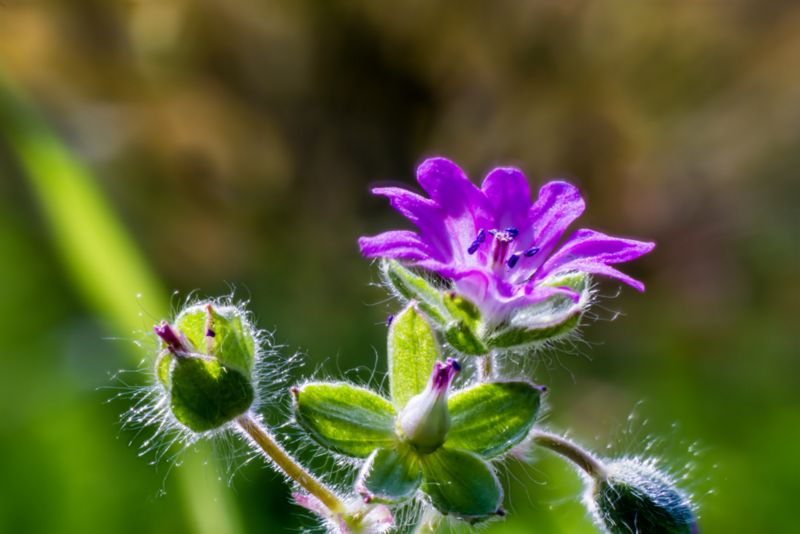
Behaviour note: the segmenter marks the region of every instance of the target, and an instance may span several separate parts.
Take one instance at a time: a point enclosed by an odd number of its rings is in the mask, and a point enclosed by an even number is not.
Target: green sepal
[[[171,364],[173,360],[173,355],[167,350],[162,350],[157,359],[155,364],[156,376],[157,378],[164,388],[169,389],[170,385],[170,378]]]
[[[391,504],[402,502],[412,497],[420,486],[422,479],[422,471],[418,457],[407,447],[400,445],[394,448],[384,448],[374,451],[362,467],[356,482],[357,491],[362,495],[366,502],[375,502]]]
[[[566,287],[580,294],[587,290],[589,286],[589,282],[590,278],[588,274],[584,272],[575,271],[559,275],[549,277],[540,281],[538,285],[549,287]]]
[[[352,457],[364,458],[378,448],[391,446],[396,440],[394,429],[395,410],[390,402],[372,391],[345,383],[310,383],[292,389],[295,419],[312,438],[325,448]]]
[[[503,513],[501,508],[503,493],[500,483],[491,465],[474,453],[445,447],[421,458],[424,479],[422,490],[429,496],[434,507],[443,514],[452,515],[472,523],[478,522]]]
[[[541,396],[545,388],[534,385],[526,381],[509,381],[507,382],[485,382],[452,394],[448,403],[451,419],[451,427],[447,437],[446,446],[471,451],[487,459],[494,458],[506,452],[525,438],[536,421],[541,402]]]
[[[179,331],[183,333],[199,353],[210,355],[218,359],[227,366],[236,368],[246,374],[251,372],[255,356],[255,336],[248,322],[244,320],[239,309],[232,306],[214,306],[210,304],[202,304],[189,307],[181,312],[176,319],[174,327]],[[213,336],[207,335],[209,331],[213,332]]]
[[[509,326],[503,327],[489,334],[485,340],[488,347],[499,349],[508,349],[553,341],[567,335],[578,327],[581,318],[582,310],[576,307],[548,322],[532,322],[524,326]]]
[[[426,386],[435,362],[438,358],[438,351],[434,333],[425,317],[417,311],[416,307],[411,303],[399,314],[393,320],[388,333],[388,360],[391,398],[397,411],[401,411],[410,399],[423,391]]]
[[[383,260],[381,268],[384,279],[396,292],[407,300],[417,302],[418,306],[431,320],[440,325],[447,324],[447,319],[441,293],[424,278],[415,274],[395,260]]]
[[[463,321],[454,321],[449,324],[444,331],[444,338],[454,349],[464,354],[476,356],[484,355],[489,352],[489,348],[479,339],[477,335],[471,327]]]
[[[176,358],[170,377],[170,400],[172,412],[177,419],[193,431],[200,432],[216,429],[250,409],[254,399],[254,391],[249,377],[213,358],[189,357]]]
[[[477,330],[481,317],[480,311],[476,305],[462,296],[452,291],[447,291],[442,299],[446,309],[452,318],[462,322],[468,327],[474,330]]]
[[[543,286],[568,288],[579,295],[577,303],[567,295],[555,295],[543,301],[519,310],[513,315],[509,321],[487,335],[484,340],[490,348],[509,349],[529,345],[540,344],[555,340],[568,334],[578,327],[585,307],[590,297],[589,275],[581,272],[573,272],[548,278],[539,283]]]

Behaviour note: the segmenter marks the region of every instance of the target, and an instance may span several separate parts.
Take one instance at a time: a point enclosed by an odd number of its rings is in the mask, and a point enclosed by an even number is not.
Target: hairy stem
[[[565,457],[574,463],[594,479],[604,479],[606,476],[606,470],[604,465],[587,450],[565,438],[556,434],[537,430],[532,434],[533,442],[540,446],[548,449]]]
[[[478,366],[479,380],[482,382],[490,381],[493,377],[494,363],[494,354],[487,354],[487,355],[479,357],[478,362]]]
[[[270,460],[285,474],[322,503],[333,513],[341,513],[345,511],[346,507],[339,497],[329,488],[309,472],[284,450],[268,430],[250,414],[247,413],[238,417],[236,421],[239,426],[263,452],[266,457]]]

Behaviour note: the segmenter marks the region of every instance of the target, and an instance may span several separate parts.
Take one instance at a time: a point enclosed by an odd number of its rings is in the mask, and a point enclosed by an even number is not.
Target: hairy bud
[[[411,398],[400,415],[398,422],[398,429],[401,433],[403,438],[409,442],[419,451],[425,453],[432,452],[441,446],[444,442],[451,425],[451,419],[447,404],[449,388],[454,377],[460,370],[459,364],[451,357],[445,363],[436,362],[427,386],[423,392]]]
[[[660,534],[698,534],[698,530],[693,508],[688,498],[678,490],[671,478],[657,469],[651,462],[645,462],[635,459],[623,459],[610,462],[606,465],[606,477],[595,480],[587,498],[592,514],[597,525],[612,534],[633,534],[637,533]]]
[[[163,342],[163,349],[156,364],[156,374],[169,395],[171,411],[177,420],[194,432],[204,432],[219,428],[249,410],[255,399],[252,374],[257,345],[255,333],[241,310],[233,306],[214,307],[210,302],[188,307],[179,314],[173,326],[164,321],[153,329]]]

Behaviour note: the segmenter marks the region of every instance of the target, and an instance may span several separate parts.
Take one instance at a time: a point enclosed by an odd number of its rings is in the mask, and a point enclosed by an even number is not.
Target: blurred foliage
[[[544,355],[535,374],[551,388],[551,422],[598,448],[635,453],[660,436],[649,451],[665,455],[679,472],[687,461],[695,465],[687,485],[697,493],[705,532],[790,532],[797,521],[791,514],[800,468],[796,445],[800,436],[800,347],[791,331],[800,297],[800,176],[800,6],[787,0],[684,0],[679,2],[606,0],[456,2],[411,0],[403,3],[264,0],[64,1],[8,0],[0,4],[0,68],[15,86],[22,87],[110,205],[160,282],[180,295],[229,293],[250,299],[261,326],[276,331],[276,340],[307,353],[307,372],[320,367],[324,373],[353,368],[362,380],[384,369],[385,316],[392,308],[378,287],[376,269],[358,256],[355,237],[400,224],[400,219],[366,189],[384,179],[411,185],[415,164],[427,155],[442,154],[456,160],[477,180],[495,164],[517,164],[535,184],[559,175],[579,183],[589,202],[583,225],[658,241],[656,252],[626,269],[649,284],[644,296],[604,284],[600,320],[585,329],[583,343]],[[5,367],[0,377],[0,532],[193,532],[199,530],[179,488],[185,477],[225,478],[215,467],[152,467],[126,444],[135,436],[116,425],[125,403],[105,404],[115,370],[131,367],[131,348],[143,359],[153,345],[145,333],[162,312],[158,304],[142,304],[141,324],[120,335],[112,312],[85,296],[94,279],[78,262],[90,251],[101,265],[127,264],[119,251],[64,237],[92,212],[78,202],[54,226],[40,189],[30,187],[31,165],[59,174],[39,155],[20,160],[19,136],[0,146],[0,323]],[[580,484],[570,469],[547,457],[533,468],[510,467],[510,517],[487,532],[593,532],[576,498]],[[312,525],[287,504],[288,492],[279,479],[253,461],[233,477],[229,497],[238,504],[246,533]],[[131,311],[148,288],[122,282],[108,289]],[[43,185],[66,204],[77,187]]]

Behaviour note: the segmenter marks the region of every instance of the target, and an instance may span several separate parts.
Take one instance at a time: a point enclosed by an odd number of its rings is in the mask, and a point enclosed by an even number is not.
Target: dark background
[[[476,182],[495,165],[518,165],[536,187],[549,178],[564,177],[580,185],[589,205],[580,225],[658,242],[655,252],[623,269],[647,283],[645,295],[604,281],[598,320],[583,330],[584,341],[543,355],[535,377],[551,387],[549,423],[604,453],[659,455],[696,497],[704,532],[789,532],[796,527],[800,426],[797,323],[800,201],[800,6],[778,0],[414,1],[390,3],[368,1],[168,0],[58,2],[10,0],[0,3],[0,80],[3,86],[0,167],[0,532],[268,532],[314,526],[288,502],[288,487],[260,463],[235,460],[231,485],[219,454],[189,451],[181,468],[136,455],[140,439],[117,423],[128,401],[107,402],[121,382],[144,383],[142,374],[111,375],[152,356],[151,324],[188,294],[248,297],[260,327],[273,331],[286,356],[303,351],[306,373],[335,374],[353,367],[360,378],[384,369],[385,316],[393,308],[375,286],[376,270],[356,250],[357,236],[407,224],[367,191],[370,184],[388,179],[412,186],[415,167],[426,155],[444,155],[460,163]],[[508,470],[510,518],[487,533],[594,532],[578,500],[581,485],[571,469],[544,454],[533,467]]]

